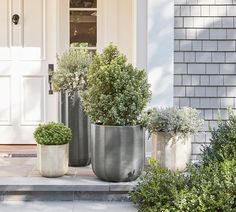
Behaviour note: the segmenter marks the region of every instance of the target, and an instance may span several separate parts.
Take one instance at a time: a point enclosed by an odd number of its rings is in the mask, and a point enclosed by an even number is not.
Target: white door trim
[[[69,0],[59,0],[57,6],[57,45],[57,53],[60,54],[67,50],[68,50],[69,46],[70,39],[69,36],[69,25],[70,21],[69,12]]]
[[[135,54],[133,63],[139,68],[147,69],[147,38],[148,30],[147,26],[148,10],[148,1],[144,0],[133,0],[134,18],[134,50]]]
[[[152,93],[152,97],[151,106],[165,107],[169,106],[173,106],[174,86],[174,57],[173,59],[174,51],[174,0],[148,0],[148,68],[149,82],[151,83]]]

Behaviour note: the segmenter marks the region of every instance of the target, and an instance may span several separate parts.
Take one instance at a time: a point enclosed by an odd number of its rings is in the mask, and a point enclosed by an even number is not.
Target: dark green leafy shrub
[[[157,166],[155,161],[150,162],[150,167],[146,172],[145,176],[141,177],[140,181],[135,191],[131,193],[131,197],[134,203],[139,205],[139,211],[151,212],[164,211],[176,211],[178,208],[178,201],[181,196],[180,191],[182,189],[184,190],[188,183],[188,177],[186,177],[180,173],[176,173],[169,170],[158,165]]]
[[[222,162],[226,159],[231,160],[236,158],[236,117],[230,110],[229,112],[229,120],[225,122],[220,122],[217,130],[213,130],[212,132],[212,136],[211,143],[209,147],[204,147],[203,154],[203,163],[206,164],[212,163],[213,161]]]
[[[202,162],[197,169],[194,165],[189,165],[188,174],[184,175],[180,173],[175,173],[157,166],[152,165],[151,168],[141,180],[135,191],[130,194],[133,200],[138,206],[140,211],[160,212],[164,211],[205,212],[236,212],[236,150],[236,117],[231,114],[228,121],[220,123],[218,129],[213,130],[211,145],[204,149]]]
[[[193,212],[231,212],[229,211],[235,212],[236,206],[236,161],[225,160],[223,163],[215,163],[210,166],[205,167],[201,166],[197,169],[193,167],[189,175],[184,175],[180,173],[176,173],[159,166],[154,166],[149,170],[147,171],[146,175],[142,177],[135,191],[131,193],[131,197],[134,203],[138,205],[139,211],[144,212],[162,212],[166,211]]]
[[[71,130],[62,123],[57,123],[51,122],[47,124],[40,124],[36,129],[34,133],[34,137],[37,143],[44,145],[61,145],[66,144],[71,141],[72,135]]]
[[[121,54],[115,46],[109,45],[103,52],[102,54],[96,54],[88,72],[88,90],[82,93],[83,102],[85,110],[94,123],[99,123],[104,125],[121,126],[137,124],[139,115],[140,115],[150,98],[151,94],[149,88],[151,87],[148,83],[146,72],[133,67],[131,64],[128,64],[125,55]]]
[[[225,159],[221,162],[214,162],[211,164],[200,166],[197,170],[192,167],[191,174],[191,184],[189,188],[189,193],[190,195],[188,200],[185,204],[185,208],[189,208],[190,202],[193,204],[192,210],[199,211],[207,211],[205,212],[212,211],[212,212],[219,211],[226,211],[227,212],[232,211],[236,211],[236,159],[228,160],[230,159]]]

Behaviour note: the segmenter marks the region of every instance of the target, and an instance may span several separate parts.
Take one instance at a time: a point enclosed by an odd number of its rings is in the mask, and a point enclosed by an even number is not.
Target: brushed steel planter
[[[106,181],[113,182],[132,181],[138,178],[142,172],[144,165],[144,160],[145,156],[144,152],[144,130],[139,126],[107,126],[92,124],[91,128],[92,158],[92,167],[94,172],[99,179]]]
[[[60,145],[42,145],[38,144],[37,146],[38,168],[42,176],[47,177],[58,177],[62,176],[66,174],[68,170],[68,144]]]
[[[68,95],[68,93],[64,92],[65,93],[61,93],[61,121],[66,125],[72,130],[72,139],[69,145],[69,165],[72,166],[78,167],[85,166],[89,165],[91,162],[91,150],[90,145],[91,147],[90,141],[91,143],[90,130],[90,123],[89,119],[87,115],[84,111],[82,107],[78,92],[74,92],[73,94]]]
[[[178,171],[183,171],[186,169],[186,165],[190,162],[191,156],[191,137],[189,136],[182,138],[175,136],[176,137],[171,137],[168,133],[160,132],[156,134],[152,134],[152,157],[158,161],[162,167],[165,167],[171,170],[175,171],[180,170]]]

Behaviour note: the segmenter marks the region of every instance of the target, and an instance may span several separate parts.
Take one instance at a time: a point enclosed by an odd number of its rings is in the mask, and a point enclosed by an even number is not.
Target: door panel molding
[[[23,52],[27,53],[20,58],[25,61],[30,60],[46,60],[46,19],[47,13],[46,0],[34,0],[34,5],[33,9],[35,13],[34,12],[34,16],[32,16],[32,0],[23,0],[23,8],[24,13],[23,22],[23,26],[22,30],[23,36],[22,44]],[[39,34],[37,31],[38,29],[40,32]]]
[[[45,81],[45,77],[43,76],[37,76],[39,75],[34,76],[30,75],[31,76],[23,75],[21,79],[21,95],[20,93],[21,99],[21,126],[28,126],[37,125],[41,123],[45,122],[45,118],[44,111],[46,110],[45,105],[45,86],[46,88]]]
[[[0,75],[0,97],[1,101],[0,108],[0,126],[8,126],[12,125],[11,120],[11,111],[12,113],[11,101],[12,97],[11,93],[11,76],[9,75]]]
[[[11,35],[10,32],[11,28],[10,19],[10,10],[11,12],[10,1],[8,0],[3,0],[1,1],[0,14],[0,39],[0,61],[3,60],[9,60],[10,52],[9,50],[10,46]]]

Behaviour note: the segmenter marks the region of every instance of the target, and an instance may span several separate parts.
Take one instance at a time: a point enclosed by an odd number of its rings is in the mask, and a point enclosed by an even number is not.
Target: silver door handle
[[[49,90],[49,95],[52,95],[53,93],[52,82],[52,78],[54,70],[54,64],[48,64],[48,76]]]

